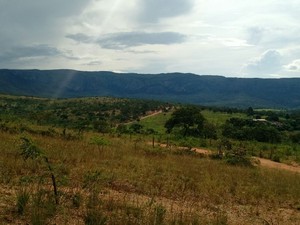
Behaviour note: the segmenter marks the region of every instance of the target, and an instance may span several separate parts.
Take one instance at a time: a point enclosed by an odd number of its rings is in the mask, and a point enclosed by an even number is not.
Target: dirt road
[[[257,157],[253,157],[253,159],[258,160],[260,163],[257,165],[264,167],[273,169],[284,170],[292,172],[300,173],[300,166],[298,165],[292,166],[294,165],[289,165],[282,163],[275,162],[267,159]],[[209,155],[213,153],[211,150],[199,148],[192,148],[192,150],[198,153],[206,155]],[[166,144],[160,144],[161,147],[167,147]],[[184,147],[178,147],[176,148],[183,149],[187,149]]]
[[[162,110],[158,110],[160,111],[155,111],[155,112],[150,114],[146,116],[141,117],[140,120],[146,119],[146,118],[150,117],[155,116],[162,113]]]
[[[270,168],[282,170],[286,170],[288,171],[300,173],[300,168],[299,164],[298,166],[287,165],[287,164],[275,162],[267,159],[255,157],[252,158],[256,159],[260,161],[260,166]]]
[[[285,170],[292,172],[295,172],[300,173],[300,166],[298,165],[294,165],[296,166],[289,165],[282,163],[275,162],[267,159],[257,157],[253,157],[254,159],[259,160],[260,164],[259,164],[260,166],[274,169]],[[194,148],[192,149],[199,153],[208,155],[213,153],[212,152],[212,151],[206,149]]]
[[[162,113],[164,111],[160,110],[158,111],[156,111],[150,114],[139,118],[139,120],[141,120],[146,119],[146,118],[155,116]],[[131,122],[123,123],[123,125],[129,125],[134,123],[137,121],[129,121]]]

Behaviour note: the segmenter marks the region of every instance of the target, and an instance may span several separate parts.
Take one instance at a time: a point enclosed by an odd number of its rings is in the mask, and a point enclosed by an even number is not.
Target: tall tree
[[[203,128],[204,120],[205,120],[202,114],[200,109],[196,107],[183,107],[173,112],[171,117],[165,124],[165,129],[166,127],[168,133],[170,133],[173,129],[173,128],[177,127],[181,129],[183,136],[192,135],[199,135],[201,132]]]

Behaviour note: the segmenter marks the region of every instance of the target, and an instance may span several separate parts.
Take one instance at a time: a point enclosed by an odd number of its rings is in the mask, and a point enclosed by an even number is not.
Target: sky
[[[0,68],[17,69],[71,69],[89,71],[105,71],[147,73],[165,73],[174,72],[193,73],[201,75],[221,75],[229,77],[252,77],[265,78],[300,77],[300,0],[142,0],[10,0],[0,0]]]

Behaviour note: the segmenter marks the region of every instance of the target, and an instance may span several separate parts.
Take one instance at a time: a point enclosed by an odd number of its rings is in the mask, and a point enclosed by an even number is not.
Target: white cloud
[[[230,76],[271,76],[275,74],[282,76],[300,76],[298,69],[298,60],[300,56],[300,20],[299,16],[300,4],[299,0],[246,0],[242,1],[230,0],[212,0],[208,1],[200,0],[133,0],[129,1],[115,0],[55,0],[51,1],[41,0],[0,0],[0,68],[36,68],[40,69],[61,68],[67,68],[83,70],[106,70],[150,73],[171,72],[176,71],[203,74],[218,74]]]
[[[102,64],[102,62],[100,61],[91,61],[83,65],[92,66],[98,66]]]
[[[247,41],[242,39],[234,38],[230,38],[214,37],[210,37],[206,40],[209,41],[213,44],[215,44],[217,43],[227,47],[250,47],[251,45],[247,43]]]
[[[269,50],[265,52],[260,56],[250,61],[245,67],[246,72],[250,75],[256,75],[260,76],[271,75],[277,74],[281,69],[282,68],[281,55],[277,50]]]

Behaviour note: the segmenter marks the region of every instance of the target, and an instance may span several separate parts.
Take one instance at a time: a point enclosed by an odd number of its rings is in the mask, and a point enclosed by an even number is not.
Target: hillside
[[[125,224],[168,225],[192,224],[197,225],[232,225],[273,224],[298,225],[300,220],[300,144],[299,112],[264,111],[260,109],[252,116],[271,119],[278,116],[276,124],[258,124],[250,123],[252,117],[242,112],[225,112],[202,107],[173,105],[156,101],[101,97],[87,98],[51,99],[44,98],[8,96],[0,95],[0,224],[52,224],[121,225]],[[204,123],[188,126],[189,132],[184,133],[181,125],[183,119],[194,117],[202,113],[205,119]],[[274,131],[280,135],[279,140],[262,141],[252,139],[251,135],[263,130],[265,138]],[[168,133],[165,125],[171,118],[182,121]],[[245,131],[252,134],[245,140]]]
[[[208,105],[213,105],[235,107],[265,107],[288,108],[300,108],[300,79],[296,78],[276,79],[264,79],[228,78],[220,76],[208,76],[202,75],[174,73],[152,75],[154,74],[122,74],[110,72],[86,72],[70,70],[8,70],[4,69],[0,71],[0,93],[7,94],[48,97],[61,98],[95,96],[107,96],[137,98],[154,99],[168,101]]]

